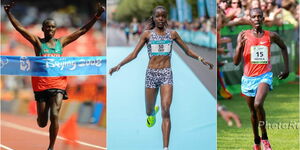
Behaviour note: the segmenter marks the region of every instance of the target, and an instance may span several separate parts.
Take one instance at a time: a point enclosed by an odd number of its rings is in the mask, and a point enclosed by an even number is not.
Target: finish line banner
[[[78,76],[99,75],[106,75],[106,56],[80,57],[43,57],[39,56],[35,57],[15,56],[1,56],[0,69],[1,67],[1,75],[5,75],[28,76],[42,76],[46,77],[69,76]]]

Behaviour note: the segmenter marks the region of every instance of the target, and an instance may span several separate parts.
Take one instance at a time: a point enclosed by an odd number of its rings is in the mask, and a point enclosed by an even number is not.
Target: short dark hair
[[[48,21],[56,21],[52,18],[48,18],[44,20],[42,24],[43,27]]]
[[[162,10],[166,11],[166,8],[164,6],[158,5],[160,6],[157,6],[153,9],[152,14],[154,17],[156,10],[160,9],[164,9]]]
[[[250,15],[251,13],[251,12],[256,11],[260,12],[263,17],[263,11],[259,8],[251,8],[250,11]]]
[[[154,18],[153,20],[156,10],[161,9],[163,9],[167,14],[167,11],[165,7],[160,5],[158,6],[157,6],[153,9],[152,14],[148,20],[148,25],[146,29],[151,30],[155,27],[155,25]],[[166,26],[168,26],[167,21],[165,25]]]
[[[238,0],[238,7],[241,8],[242,6],[241,0]],[[232,4],[232,0],[230,0],[229,3]]]

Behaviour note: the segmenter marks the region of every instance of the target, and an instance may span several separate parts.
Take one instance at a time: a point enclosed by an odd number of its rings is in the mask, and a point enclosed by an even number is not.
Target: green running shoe
[[[159,110],[159,106],[155,106],[154,111],[155,111],[154,114],[147,117],[147,121],[146,124],[148,128],[149,126],[149,128],[154,126],[154,125],[156,122],[156,116],[155,116]]]

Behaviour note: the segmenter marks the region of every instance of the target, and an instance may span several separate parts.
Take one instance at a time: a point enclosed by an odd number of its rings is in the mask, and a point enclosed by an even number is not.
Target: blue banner
[[[106,56],[80,57],[43,57],[39,56],[35,57],[13,56],[1,56],[0,66],[1,70],[1,75],[6,75],[29,76],[42,76],[46,77],[65,76],[78,76],[99,75],[106,75]]]
[[[191,22],[192,20],[192,9],[190,4],[185,0],[184,1],[184,21]]]
[[[214,33],[210,32],[193,31],[185,30],[176,30],[182,39],[184,41],[188,43],[192,43],[193,44],[210,48],[216,48],[216,35]]]
[[[184,22],[185,21],[184,18],[184,6],[183,8],[184,4],[184,0],[176,0],[177,11],[178,17],[178,21],[180,22]]]
[[[178,19],[177,20],[178,17],[176,8],[173,4],[170,9],[170,19],[173,21],[177,21]]]
[[[208,16],[211,17],[216,17],[216,13],[217,7],[216,9],[217,3],[216,5],[216,0],[206,0],[206,7],[208,12]]]
[[[199,0],[197,1],[198,11],[198,16],[201,17],[205,17],[206,15],[206,6],[205,8],[206,4],[205,6],[205,0]]]
[[[186,22],[184,21],[191,22],[192,20],[192,10],[190,4],[187,4],[189,3],[185,0],[176,0],[177,11],[178,17],[179,22]]]

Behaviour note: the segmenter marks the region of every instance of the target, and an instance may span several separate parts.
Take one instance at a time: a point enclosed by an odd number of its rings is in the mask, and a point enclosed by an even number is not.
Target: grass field
[[[274,87],[274,90],[269,93],[265,102],[264,106],[266,113],[267,123],[267,129],[269,140],[272,146],[273,150],[299,150],[299,130],[300,126],[299,119],[299,80],[296,82],[287,83],[279,86]],[[250,113],[246,103],[243,97],[239,95],[235,95],[232,100],[222,100],[218,101],[223,105],[226,105],[229,110],[234,112],[238,114],[242,122],[242,127],[240,128],[227,126],[226,122],[218,115],[217,128],[217,137],[218,139],[217,144],[218,150],[251,150],[253,145],[253,137],[251,125],[250,120]]]

